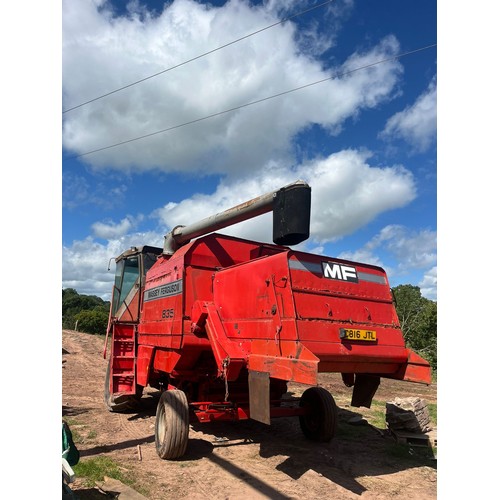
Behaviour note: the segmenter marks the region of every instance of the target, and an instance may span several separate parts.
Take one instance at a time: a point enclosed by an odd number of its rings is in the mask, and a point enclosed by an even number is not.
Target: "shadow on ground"
[[[431,448],[421,448],[417,450],[406,445],[396,444],[395,440],[384,430],[378,430],[368,425],[352,425],[347,422],[360,414],[349,410],[339,409],[338,433],[330,443],[317,443],[309,441],[303,435],[297,418],[289,417],[274,419],[270,427],[252,420],[237,422],[216,422],[205,424],[195,422],[191,424],[193,429],[207,435],[207,439],[213,441],[204,446],[199,439],[190,441],[184,460],[192,460],[194,455],[198,457],[203,455],[240,479],[244,479],[254,487],[273,498],[280,498],[266,490],[267,484],[259,485],[259,480],[231,463],[212,453],[216,447],[243,446],[256,442],[260,446],[259,453],[261,457],[287,456],[276,468],[296,480],[308,471],[312,470],[333,482],[360,496],[366,489],[355,478],[365,476],[380,476],[415,467],[427,466],[435,469],[437,465]]]

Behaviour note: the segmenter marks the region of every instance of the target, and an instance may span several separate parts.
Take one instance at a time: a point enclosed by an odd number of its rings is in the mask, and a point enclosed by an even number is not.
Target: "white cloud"
[[[382,248],[396,258],[399,263],[398,268],[398,273],[404,273],[411,269],[424,269],[435,264],[437,257],[437,235],[435,231],[425,229],[418,232],[399,225],[388,225],[383,228],[376,237],[366,244],[366,248],[372,251],[379,248]]]
[[[86,179],[81,176],[69,173],[63,174],[63,186],[62,201],[64,206],[71,209],[83,203],[88,202],[88,198],[90,194],[89,185]]]
[[[316,12],[316,16],[306,16],[301,17],[301,29],[297,31],[295,38],[302,52],[311,56],[318,56],[336,45],[337,36],[342,26],[342,22],[351,15],[354,7],[354,0],[337,0],[328,4],[317,3],[322,6]],[[293,2],[289,0],[268,0],[263,6],[280,18],[284,19],[311,8],[311,3],[307,0],[297,0]],[[327,23],[328,29],[322,32],[318,29],[320,22],[318,19],[321,16],[323,22]]]
[[[418,285],[420,288],[422,296],[430,300],[437,301],[437,268],[438,267],[434,266],[425,273],[423,279]]]
[[[391,279],[401,278],[416,270],[425,270],[426,274],[419,285],[422,289],[422,295],[435,301],[436,294],[437,278],[435,265],[437,260],[437,233],[427,229],[416,231],[400,225],[387,225],[378,234],[365,244],[362,248],[352,252],[344,252],[338,256],[341,258],[373,264],[384,268]],[[390,266],[387,262],[395,262],[395,266]]]
[[[299,166],[292,170],[276,163],[271,163],[265,168],[243,179],[235,180],[223,179],[211,195],[197,194],[179,203],[169,203],[152,214],[160,220],[165,229],[162,233],[128,233],[142,220],[142,216],[124,218],[118,223],[97,222],[92,226],[96,237],[109,239],[107,244],[98,243],[91,237],[63,248],[63,287],[77,288],[81,294],[107,290],[112,280],[112,275],[106,271],[110,258],[115,257],[131,246],[150,245],[163,247],[163,236],[177,224],[188,225],[300,179],[310,183],[312,191],[311,222],[311,238],[296,249],[315,248],[322,251],[326,242],[333,241],[355,231],[372,220],[381,213],[408,204],[415,196],[414,180],[411,174],[400,166],[383,168],[368,166],[368,153],[348,150]],[[272,243],[272,214],[268,213],[217,232],[224,233],[264,242]],[[362,261],[378,264],[374,259],[366,259],[364,254]]]
[[[83,205],[94,205],[106,210],[123,204],[128,187],[122,183],[115,185],[112,187],[100,181],[95,182],[87,180],[84,176],[76,174],[72,172],[65,172],[62,179],[63,183],[63,189],[62,196],[63,206],[71,210]]]
[[[81,241],[75,241],[71,246],[63,247],[62,256],[62,273],[63,279],[62,288],[76,288],[80,294],[98,295],[106,300],[110,298],[112,283],[114,279],[114,267],[111,260],[132,246],[139,246],[147,244],[161,247],[163,243],[163,235],[151,233],[135,233],[113,239],[104,244],[98,243],[91,236]]]
[[[400,272],[404,272],[410,269],[424,269],[434,264],[437,258],[437,236],[436,232],[431,230],[411,231],[402,226],[396,225],[390,225],[383,228],[377,237],[372,240],[369,244],[370,248],[383,247],[395,257],[399,262],[399,268]]]
[[[364,247],[355,251],[349,252],[343,252],[336,256],[340,259],[350,260],[354,262],[358,262],[378,266],[383,268],[389,276],[391,274],[390,269],[385,266],[380,257],[371,252],[368,247]]]
[[[109,240],[118,238],[127,234],[141,221],[143,217],[139,216],[135,218],[129,216],[122,219],[119,223],[107,222],[97,222],[91,225],[93,233],[96,237]]]
[[[78,154],[171,127],[333,76],[335,71],[326,71],[318,60],[301,52],[294,24],[287,22],[155,78],[63,115],[63,145],[67,151]],[[189,126],[98,153],[81,157],[95,168],[112,168],[137,172],[159,168],[165,171],[192,171],[210,173],[240,173],[267,163],[270,158],[291,156],[293,136],[313,123],[337,132],[345,120],[390,98],[401,75],[402,65],[394,60],[340,78]],[[264,6],[251,6],[244,2],[233,0],[220,7],[199,4],[191,0],[174,0],[155,18],[144,13],[114,18],[104,3],[80,0],[63,3],[63,96],[65,109],[195,57],[279,20],[275,13]],[[353,54],[337,71],[337,75],[394,55],[400,50],[397,40],[391,35],[367,52]],[[325,49],[323,38],[317,40],[319,53]],[[313,53],[315,40],[311,35],[309,42]]]
[[[187,225],[263,194],[273,191],[296,180],[301,179],[309,183],[312,190],[311,215],[311,241],[321,244],[335,240],[353,232],[373,220],[380,214],[386,211],[404,206],[413,200],[416,195],[412,174],[400,166],[390,167],[371,167],[367,161],[370,154],[353,150],[346,150],[297,167],[291,170],[274,163],[248,177],[232,181],[226,180],[221,181],[215,192],[210,195],[196,195],[177,204],[170,203],[156,211],[155,215],[169,228],[180,224]],[[272,238],[272,220],[268,214],[230,227],[231,234],[242,236],[251,239],[270,242]]]
[[[434,77],[425,92],[418,97],[414,104],[395,114],[388,120],[382,133],[380,134],[382,138],[388,139],[395,138],[401,138],[413,147],[416,151],[423,152],[427,150],[436,140],[437,126],[437,111],[436,102],[437,98],[436,77]]]
[[[321,161],[302,167],[304,174],[310,181],[313,192],[311,231],[318,242],[332,241],[340,237],[353,233],[361,227],[372,221],[383,212],[405,206],[415,198],[416,192],[412,174],[401,166],[387,167],[373,167],[368,164],[368,154],[353,150],[347,150],[332,155]]]

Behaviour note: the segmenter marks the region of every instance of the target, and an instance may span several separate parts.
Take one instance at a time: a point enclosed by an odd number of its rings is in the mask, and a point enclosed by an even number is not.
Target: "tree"
[[[108,311],[98,307],[92,310],[84,310],[75,315],[75,319],[78,323],[78,330],[87,333],[96,334],[100,334],[104,335],[106,332],[108,320]]]
[[[407,345],[428,361],[435,371],[437,368],[437,303],[422,297],[419,286],[407,285],[400,285],[392,289],[396,302],[396,308],[405,341]]]
[[[105,333],[106,329],[110,303],[109,301],[105,301],[101,298],[93,295],[81,295],[74,289],[68,288],[62,290],[62,328],[74,329],[77,319],[79,322],[78,329],[90,333]],[[106,319],[106,323],[104,329],[96,326],[96,322],[102,325],[102,318],[105,313]],[[83,317],[78,317],[83,311],[89,312],[96,311],[91,315],[83,315]],[[86,326],[89,330],[83,329],[82,322]],[[89,331],[96,329],[99,331]]]

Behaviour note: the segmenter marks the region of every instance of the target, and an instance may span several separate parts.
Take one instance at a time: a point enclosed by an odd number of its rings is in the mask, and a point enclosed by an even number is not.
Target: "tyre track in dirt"
[[[82,460],[108,455],[119,463],[125,473],[134,478],[138,488],[144,488],[150,500],[206,500],[315,499],[319,498],[354,499],[384,499],[404,496],[406,500],[432,500],[436,498],[436,467],[410,456],[395,457],[390,454],[393,443],[366,426],[358,429],[345,423],[358,410],[344,407],[348,390],[330,374],[326,377],[320,376],[322,383],[339,401],[339,435],[329,443],[312,443],[303,436],[296,418],[275,419],[270,426],[251,421],[204,424],[191,420],[188,449],[185,456],[175,461],[162,461],[155,452],[154,425],[158,391],[145,388],[141,410],[137,413],[122,414],[110,413],[104,405],[103,390],[107,360],[103,359],[104,340],[100,337],[64,330],[63,335],[63,417],[72,419],[82,438],[77,444]],[[431,401],[435,398],[435,388],[408,387],[408,394],[402,392],[406,385],[383,385],[381,393],[404,397],[417,389]],[[291,384],[289,390],[296,395],[305,388]],[[80,488],[81,500],[93,498]],[[391,388],[399,392],[391,394]]]

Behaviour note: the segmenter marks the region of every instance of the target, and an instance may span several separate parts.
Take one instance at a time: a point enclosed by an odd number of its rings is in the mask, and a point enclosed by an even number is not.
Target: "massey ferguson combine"
[[[252,419],[269,424],[274,417],[298,416],[304,436],[314,441],[330,441],[334,435],[337,422],[337,410],[332,394],[318,386],[318,372],[337,372],[352,391],[352,407],[369,407],[382,377],[430,384],[431,368],[427,362],[405,346],[386,273],[381,267],[297,251],[289,248],[309,238],[311,188],[304,182],[298,181],[274,192],[261,196],[189,226],[177,226],[166,236],[163,248],[147,246],[131,248],[116,258],[116,273],[107,334],[111,336],[111,350],[105,385],[105,402],[110,411],[129,411],[136,408],[146,385],[161,390],[156,415],[155,438],[158,455],[163,459],[181,458],[187,448],[190,416],[201,422]],[[222,235],[214,231],[273,210],[273,245]],[[309,386],[298,399],[284,398],[289,381]]]

